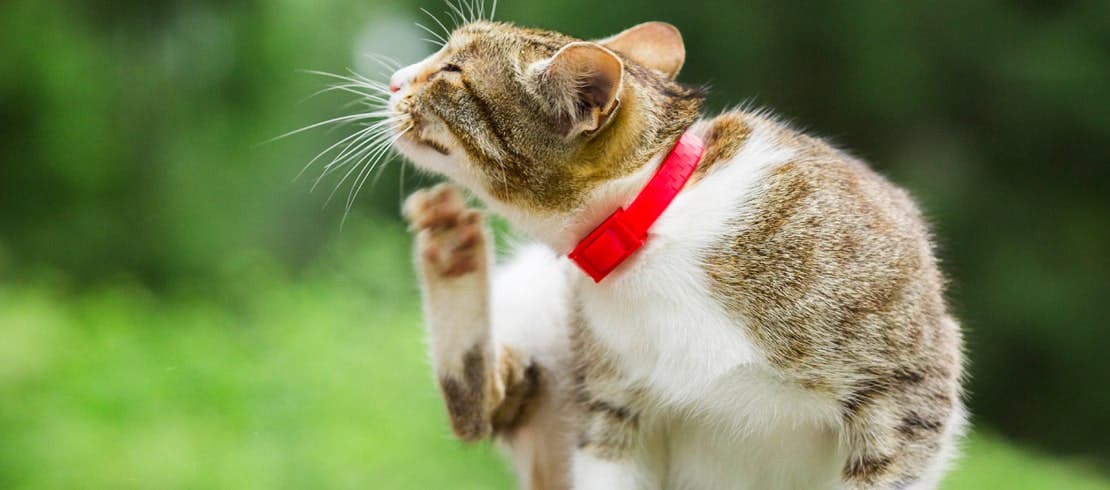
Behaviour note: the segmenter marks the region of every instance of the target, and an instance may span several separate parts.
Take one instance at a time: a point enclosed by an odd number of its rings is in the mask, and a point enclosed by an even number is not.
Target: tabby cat
[[[651,21],[597,42],[484,19],[454,28],[439,51],[391,76],[389,108],[399,123],[393,147],[419,167],[454,181],[412,194],[403,208],[412,230],[434,368],[454,433],[465,441],[495,438],[507,446],[523,487],[534,489],[856,489],[935,488],[955,453],[967,420],[961,400],[962,342],[959,326],[949,313],[928,227],[910,197],[857,159],[762,112],[732,110],[708,119],[702,116],[703,90],[675,82],[686,53],[677,28]],[[643,247],[598,283],[565,256],[606,217],[636,197],[684,133],[704,141],[704,152],[692,176],[651,228]],[[468,208],[460,187],[533,241],[497,267],[483,212]]]

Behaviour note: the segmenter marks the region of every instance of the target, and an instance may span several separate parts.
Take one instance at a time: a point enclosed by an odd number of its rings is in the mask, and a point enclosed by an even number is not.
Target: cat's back
[[[700,185],[714,184],[727,187],[731,165],[757,165],[756,183],[743,189],[727,228],[704,252],[705,271],[716,299],[735,316],[747,320],[754,340],[772,363],[801,377],[815,388],[837,392],[830,367],[845,364],[868,371],[894,366],[908,371],[935,370],[948,382],[957,379],[961,361],[959,335],[947,314],[943,293],[944,281],[937,265],[927,224],[910,195],[856,159],[818,139],[801,134],[773,120],[744,113],[728,113],[711,122],[707,132],[707,148],[735,146],[736,157],[711,162]],[[766,145],[783,156],[766,163],[743,160],[746,145]],[[742,142],[719,140],[725,134],[736,134],[737,125],[749,127]]]
[[[929,227],[910,195],[858,160],[816,138],[806,136],[772,120],[744,114],[728,114],[707,129],[708,148],[726,145],[715,138],[714,125],[735,134],[738,123],[752,127],[743,143],[727,142],[737,148],[735,157],[720,160],[721,169],[708,168],[701,185],[714,183],[722,187],[746,172],[731,166],[756,165],[755,185],[742,186],[728,228],[703,250],[702,263],[712,296],[744,330],[767,364],[792,384],[837,405],[837,424],[852,437],[873,438],[886,447],[932,447],[893,463],[881,457],[853,469],[865,474],[895,464],[908,473],[935,475],[953,457],[955,443],[966,423],[959,390],[963,367],[963,346],[958,324],[948,313],[944,295],[944,280],[937,263]],[[783,156],[765,161],[744,159],[745,146],[753,144],[776,148]]]

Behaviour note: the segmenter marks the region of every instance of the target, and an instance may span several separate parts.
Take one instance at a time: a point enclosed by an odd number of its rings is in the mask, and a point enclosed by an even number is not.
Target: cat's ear
[[[598,41],[598,43],[618,52],[639,64],[659,72],[672,79],[676,77],[684,63],[685,57],[685,47],[679,30],[671,24],[660,22],[646,22],[628,29],[612,37]]]
[[[621,59],[608,49],[592,42],[574,42],[565,46],[550,58],[536,63],[533,67],[538,92],[548,103],[558,120],[558,125],[567,137],[601,128],[614,113],[619,105],[619,95],[622,84],[624,67]]]

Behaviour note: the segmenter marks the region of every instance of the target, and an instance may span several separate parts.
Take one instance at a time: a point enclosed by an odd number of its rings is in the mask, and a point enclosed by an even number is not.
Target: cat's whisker
[[[419,22],[414,22],[415,25],[431,35],[435,37],[436,41],[434,43],[440,46],[445,45],[447,41],[442,35],[421,23]],[[430,39],[425,38],[426,41]]]
[[[361,87],[377,91],[384,91],[385,96],[389,94],[388,89],[383,83],[368,79],[350,70],[348,70],[355,78],[350,77],[327,72],[312,70],[308,70],[307,73],[328,77],[355,84]]]
[[[379,81],[370,79],[352,70],[347,71],[355,78],[349,81],[362,84],[363,87],[379,91],[388,96],[391,94],[386,83]]]
[[[403,120],[395,118],[389,118],[368,126],[362,140],[351,144],[346,148],[330,163],[324,168],[327,170],[336,165],[342,166],[342,161],[349,155],[361,150],[358,148],[351,149],[352,146],[367,146],[371,145],[377,140],[383,138],[387,138],[390,132],[395,131],[409,122],[408,120]]]
[[[334,167],[340,167],[346,164],[349,159],[355,155],[359,154],[362,150],[375,144],[377,140],[387,138],[389,134],[397,128],[390,126],[371,126],[362,131],[366,131],[360,135],[361,139],[350,143],[330,162],[324,166],[324,176]]]
[[[409,127],[399,133],[385,145],[372,157],[367,160],[365,174],[358,183],[358,187],[349,198],[348,205],[348,209],[353,203],[355,199],[371,174],[375,176],[371,183],[371,187],[375,186],[381,174],[381,170],[375,173],[375,170],[384,169],[386,164],[393,160],[395,154],[393,151],[393,143],[412,127]]]
[[[304,99],[307,100],[325,93],[338,90],[345,91],[357,95],[366,99],[375,101],[383,104],[388,103],[389,100],[380,95],[368,93],[356,90],[358,88],[366,88],[360,84],[346,83],[348,84],[337,84],[331,85],[323,89],[317,91]]]
[[[325,155],[329,153],[336,148],[353,139],[360,137],[373,130],[373,128],[365,128],[354,133],[338,141],[319,153],[304,166],[294,179],[295,181],[302,177],[305,172],[318,160]]]
[[[376,63],[386,71],[377,72],[380,78],[387,80],[393,72],[394,73],[402,67],[402,64],[394,59],[386,56],[375,53],[369,53],[364,56]]]
[[[363,121],[343,121],[326,131],[330,133],[332,132],[346,127],[350,124],[358,123],[362,125],[363,128],[372,126],[376,126],[376,122],[372,123]],[[385,116],[376,116],[370,119],[383,118],[388,118],[388,114],[385,114]]]
[[[342,116],[315,123],[280,135],[269,139],[263,142],[263,144],[269,143],[306,131],[319,127],[344,121],[373,118],[372,114],[361,113],[352,115]]]
[[[374,169],[371,169],[371,172],[374,176],[370,183],[372,189],[376,186],[388,165],[389,164],[396,160],[396,152],[391,151],[385,155],[376,167],[378,167],[378,171],[374,173]]]
[[[432,18],[439,26],[439,27],[443,29],[444,33],[444,38],[450,38],[451,30],[446,27],[437,17],[427,10],[423,8],[419,8],[422,12]]]
[[[368,116],[367,119],[373,119],[389,117],[392,113],[391,111],[383,109],[379,107],[370,106],[369,108],[374,110],[364,113]],[[362,122],[362,120],[352,120],[348,121],[343,121],[336,124],[327,130],[328,134],[332,132],[345,127],[349,125]],[[353,101],[357,103],[362,101]]]
[[[380,107],[369,102],[362,100],[356,99],[345,103],[340,107],[341,112],[345,112],[350,109],[361,104],[367,109],[379,109]]]
[[[325,172],[334,166],[338,165],[342,166],[342,161],[354,152],[358,151],[360,146],[371,143],[380,137],[382,137],[390,131],[402,126],[406,121],[393,117],[389,117],[372,124],[370,124],[354,133],[358,138],[351,142],[332,159],[324,168]],[[346,141],[351,138],[345,138]]]
[[[327,166],[321,174],[314,182],[311,190],[315,190],[325,177],[347,165],[353,162],[358,162],[367,155],[384,142],[390,139],[390,134],[388,130],[358,142],[355,150],[346,155],[342,159],[338,158]],[[342,184],[360,165],[356,164],[351,167],[335,187],[324,204],[326,206],[331,200],[335,192]]]
[[[496,159],[500,172],[500,184],[502,188],[503,192],[508,192],[509,183],[507,173],[507,169],[504,162],[500,159]]]
[[[350,142],[327,164],[323,168],[323,173],[325,174],[335,167],[342,167],[347,161],[347,160],[360,152],[363,147],[370,146],[377,139],[383,136],[389,132],[388,128],[375,128],[371,127],[355,132],[359,136],[355,140]]]
[[[379,53],[367,53],[365,56],[377,62],[387,69],[390,70],[395,70],[401,68],[402,64],[395,59]]]
[[[384,103],[388,103],[389,98],[376,92],[376,87],[371,87],[364,83],[336,83],[338,84],[333,84],[328,88],[333,90],[341,88],[356,89],[366,89],[375,90],[375,93],[357,92],[356,93],[368,98],[377,100]]]
[[[449,18],[450,19],[453,26],[455,28],[459,27],[461,24],[459,20],[453,13],[449,11],[445,11],[445,13]]]
[[[475,19],[474,2],[471,0],[465,0],[465,5],[468,15],[467,19],[467,23],[473,22]]]
[[[334,73],[316,70],[303,70],[303,72],[311,74],[316,75],[333,78],[353,83],[361,83],[360,81],[346,76]]]
[[[371,79],[361,74],[350,69],[348,69],[348,73],[353,77],[360,82],[371,85],[379,86],[384,85],[382,81]]]
[[[357,170],[361,169],[352,185],[352,190],[349,194],[343,219],[345,220],[352,206],[357,193],[355,187],[365,170],[366,166],[364,162],[368,162],[379,157],[384,150],[388,150],[396,140],[404,134],[403,132],[397,134],[391,138],[387,138],[381,141],[374,146],[367,152],[354,164],[337,184],[325,202],[325,207],[333,199],[336,193],[346,180]]]
[[[310,98],[325,92],[333,90],[338,90],[351,89],[353,90],[346,90],[366,99],[375,101],[384,105],[388,104],[391,94],[385,85],[365,78],[361,79],[348,77],[331,73],[321,72],[308,72],[310,73],[333,78],[346,83],[335,83],[309,96]]]
[[[401,165],[399,169],[398,186],[398,196],[407,196],[407,193],[405,191],[405,173],[406,165]]]
[[[490,21],[493,22],[495,18],[498,4],[498,0],[493,0],[489,18]]]
[[[346,206],[347,213],[351,209],[356,198],[370,175],[380,162],[385,155],[392,149],[392,144],[404,133],[393,136],[386,144],[381,145],[371,154],[364,159],[365,163],[361,163],[363,168],[353,183],[347,199]]]
[[[383,104],[389,102],[380,95],[363,92],[354,90],[358,88],[365,88],[361,85],[351,84],[334,84],[322,89],[321,89],[300,100],[298,103],[302,103],[313,98],[325,93],[333,91],[340,90],[353,93],[361,97],[383,103]]]
[[[456,5],[449,0],[444,0],[448,7],[457,14],[459,19],[456,23],[456,27],[463,25],[469,22],[460,7]]]

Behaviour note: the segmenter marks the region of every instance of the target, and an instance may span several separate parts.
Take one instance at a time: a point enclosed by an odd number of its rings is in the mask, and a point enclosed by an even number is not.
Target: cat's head
[[[552,31],[524,28],[498,22],[476,21],[455,29],[441,49],[424,60],[401,69],[392,76],[390,108],[411,120],[394,146],[418,167],[445,175],[486,197],[521,210],[562,212],[574,209],[593,189],[607,181],[633,173],[658,152],[669,147],[698,116],[702,100],[701,90],[677,84],[674,80],[686,57],[679,30],[668,24],[656,22],[641,24],[602,41],[584,41]]]

